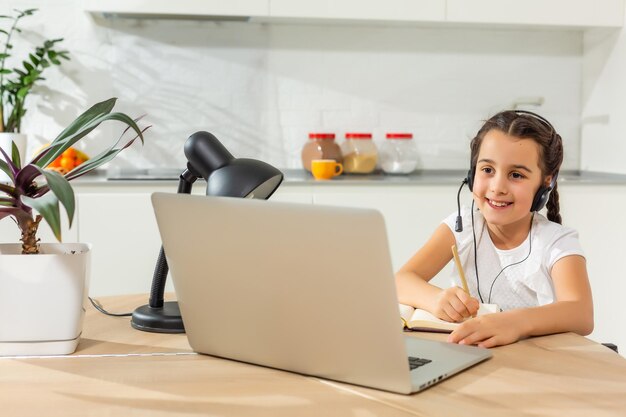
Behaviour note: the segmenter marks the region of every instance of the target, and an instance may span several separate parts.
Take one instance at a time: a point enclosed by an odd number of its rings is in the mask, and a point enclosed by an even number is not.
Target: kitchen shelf
[[[587,0],[407,0],[388,0],[384,2],[377,0],[180,0],[174,2],[167,0],[83,0],[84,10],[94,15],[108,17],[155,18],[175,18],[254,21],[282,23],[345,24],[381,23],[392,24],[396,23],[449,27],[489,27],[523,29],[546,28],[558,30],[580,30],[596,28],[622,28],[624,21],[624,0],[605,0],[598,2]]]

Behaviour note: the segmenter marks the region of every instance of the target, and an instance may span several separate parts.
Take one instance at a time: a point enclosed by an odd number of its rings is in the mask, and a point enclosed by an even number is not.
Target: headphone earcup
[[[467,184],[470,191],[473,191],[473,182],[475,174],[475,168],[473,165],[468,172],[466,179]]]
[[[552,187],[541,186],[535,195],[530,209],[531,212],[539,211],[544,208],[549,199],[550,194],[552,190]]]

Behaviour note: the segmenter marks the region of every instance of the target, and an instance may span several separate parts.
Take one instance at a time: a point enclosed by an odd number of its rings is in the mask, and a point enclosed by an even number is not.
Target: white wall
[[[584,41],[582,91],[582,113],[583,119],[581,148],[582,148],[581,168],[592,171],[621,173],[626,175],[626,75],[626,29],[619,31],[608,31],[598,30],[585,34]]]
[[[78,0],[20,1],[0,0],[0,10],[38,6],[38,13],[24,22],[25,36],[31,43],[46,37],[65,37],[64,45],[71,53],[72,61],[46,72],[46,82],[29,101],[30,113],[23,128],[33,139],[30,149],[49,140],[81,110],[97,100],[119,96],[119,108],[133,115],[146,114],[145,120],[153,125],[143,149],[131,149],[113,163],[119,166],[180,167],[185,163],[181,148],[187,136],[197,130],[208,130],[216,134],[236,156],[257,157],[284,168],[300,167],[299,153],[309,131],[372,131],[378,139],[389,131],[412,131],[415,135],[423,168],[462,169],[468,165],[468,143],[482,120],[497,110],[509,107],[516,97],[543,96],[546,104],[538,110],[554,122],[566,141],[566,168],[579,168],[582,34],[573,32],[422,28],[413,27],[289,25],[235,22],[140,20],[111,19],[95,21],[82,11]],[[119,129],[114,124],[103,129],[115,138]],[[93,141],[85,146],[91,154],[99,147]],[[23,44],[16,44],[15,53],[23,52]],[[98,140],[110,139],[100,133]]]

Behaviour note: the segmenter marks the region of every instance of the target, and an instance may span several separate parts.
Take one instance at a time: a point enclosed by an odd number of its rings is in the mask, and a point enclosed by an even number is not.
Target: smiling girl
[[[525,337],[572,331],[585,336],[593,330],[593,307],[585,260],[576,231],[561,225],[557,179],[563,156],[562,140],[548,121],[539,115],[523,111],[505,111],[495,115],[485,123],[471,142],[471,168],[465,180],[473,194],[473,207],[447,217],[427,242],[395,275],[399,302],[427,310],[443,320],[463,323],[447,338],[450,342],[491,347],[508,344]],[[428,283],[452,258],[451,247],[457,245],[470,292],[469,296],[458,286],[442,289]],[[474,317],[480,303],[498,304],[502,312]],[[538,212],[547,203],[547,218]],[[458,283],[458,273],[455,269],[453,275]]]

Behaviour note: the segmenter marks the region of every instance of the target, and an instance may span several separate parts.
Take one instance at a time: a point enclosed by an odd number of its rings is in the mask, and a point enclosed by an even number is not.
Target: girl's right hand
[[[479,308],[479,303],[477,299],[470,296],[461,288],[457,287],[452,287],[443,290],[440,292],[435,301],[432,313],[437,317],[443,320],[451,322],[460,322],[476,314]]]

